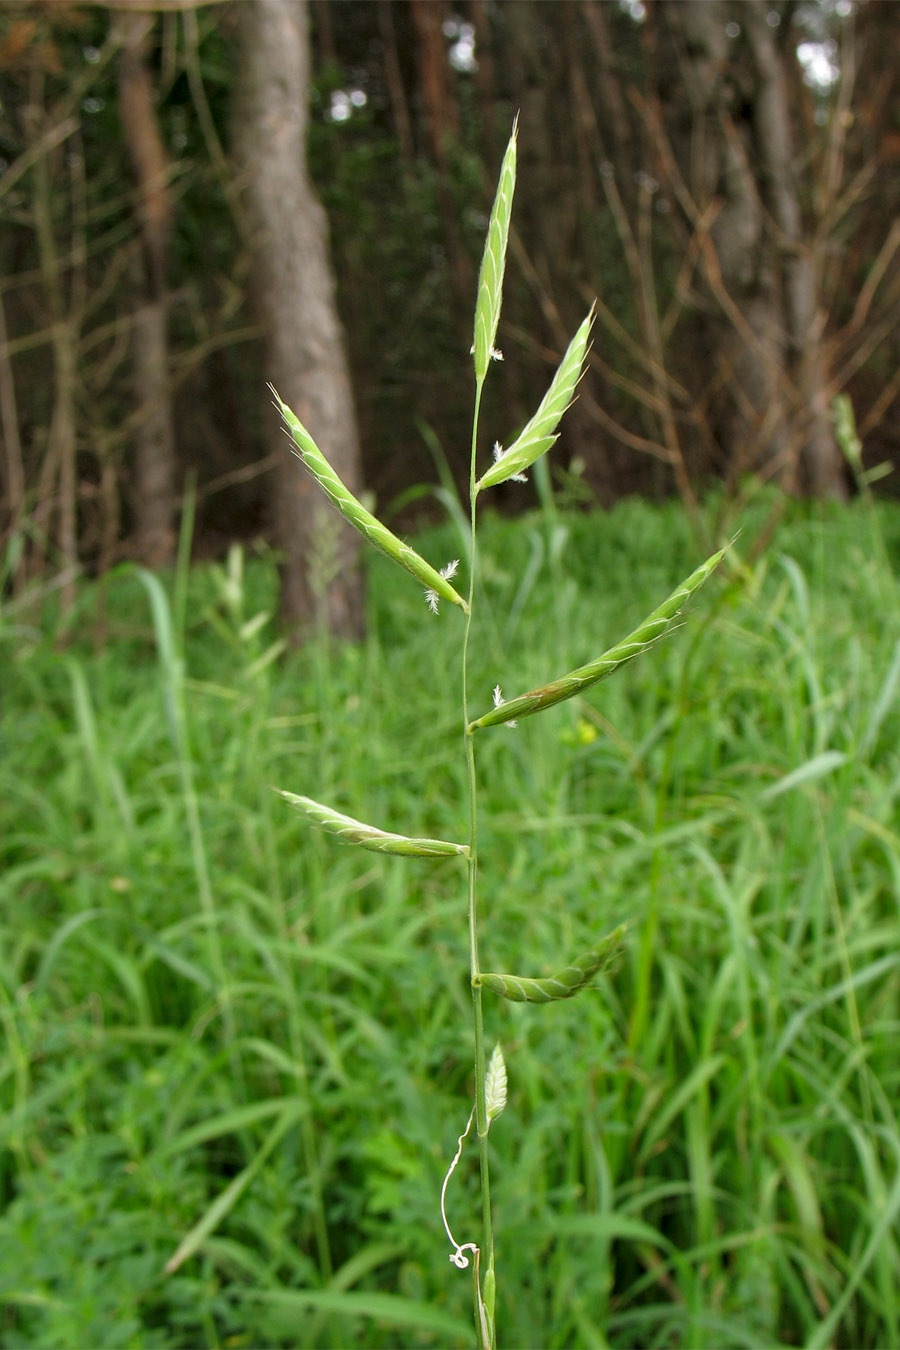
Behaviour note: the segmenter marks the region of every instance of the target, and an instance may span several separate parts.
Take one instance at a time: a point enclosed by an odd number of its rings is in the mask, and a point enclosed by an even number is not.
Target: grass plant
[[[466,864],[469,961],[474,1039],[474,1104],[441,1191],[441,1214],[452,1249],[450,1260],[461,1269],[472,1268],[476,1333],[481,1350],[494,1350],[496,1285],[488,1133],[507,1103],[507,1072],[499,1040],[487,1062],[483,991],[520,1003],[549,1003],[571,998],[619,960],[626,924],[595,940],[590,950],[574,955],[554,974],[536,976],[483,971],[480,954],[478,839],[479,827],[475,733],[497,726],[515,727],[517,723],[584,692],[635,658],[672,630],[683,605],[716,568],[725,550],[719,550],[693,571],[634,631],[596,658],[507,702],[498,683],[493,688],[493,707],[476,718],[471,711],[470,658],[477,575],[477,504],[480,493],[510,480],[524,480],[526,472],[555,445],[560,420],[574,398],[588,352],[593,308],[576,331],[538,408],[506,450],[495,442],[493,463],[478,477],[480,412],[484,384],[493,362],[503,358],[495,346],[500,316],[507,247],[516,181],[517,145],[515,124],[504,157],[489,223],[477,290],[472,352],[475,376],[469,491],[468,595],[465,600],[449,582],[459,568],[458,558],[438,571],[364,508],[338,478],[297,416],[274,394],[299,457],[338,511],[375,547],[423,583],[428,606],[436,616],[441,597],[460,607],[466,618],[461,644],[461,709],[468,829],[465,843],[395,833],[362,822],[312,798],[282,789],[282,796],[318,826],[348,843],[379,852],[421,858],[461,855]],[[473,1123],[478,1146],[482,1220],[480,1241],[456,1242],[446,1217],[446,1189]]]

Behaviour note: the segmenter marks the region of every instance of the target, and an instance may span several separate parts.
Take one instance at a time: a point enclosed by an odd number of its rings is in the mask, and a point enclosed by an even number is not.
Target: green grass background
[[[0,1019],[0,1340],[4,1346],[463,1346],[473,1342],[470,1278],[449,1264],[438,1193],[473,1096],[464,865],[385,858],[342,846],[312,830],[271,786],[314,796],[387,830],[464,838],[464,767],[459,720],[459,613],[427,614],[416,585],[380,556],[369,561],[369,637],[361,647],[311,647],[280,660],[273,624],[275,564],[234,551],[228,561],[158,582],[126,569],[85,588],[63,633],[49,597],[40,618],[8,608],[0,617]],[[900,607],[894,565],[900,553],[900,509],[795,507],[763,557],[749,558],[768,500],[749,512],[731,561],[692,601],[683,629],[584,698],[478,738],[483,962],[489,969],[548,974],[622,920],[632,923],[626,961],[611,981],[549,1008],[489,1002],[488,1038],[501,1037],[511,1078],[508,1108],[491,1133],[501,1346],[883,1346],[900,1344],[900,812]],[[472,685],[476,714],[499,681],[507,698],[591,658],[640,621],[703,556],[679,509],[626,501],[604,516],[551,513],[484,525]],[[448,1188],[449,1221],[459,1241],[478,1239],[477,1167],[470,1149]],[[461,550],[450,525],[417,541],[436,566]]]

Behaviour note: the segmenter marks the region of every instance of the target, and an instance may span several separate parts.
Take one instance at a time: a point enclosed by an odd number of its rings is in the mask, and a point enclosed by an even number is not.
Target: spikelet
[[[505,1108],[507,1099],[507,1072],[501,1046],[498,1041],[492,1053],[485,1076],[485,1096],[486,1112],[489,1123],[503,1112]]]
[[[501,453],[493,464],[476,484],[476,492],[519,476],[553,445],[558,437],[556,429],[564,413],[574,400],[576,388],[583,372],[594,313],[593,305],[570,343],[548,389],[537,410],[510,447]]]
[[[331,467],[311,436],[295,413],[282,401],[275,390],[269,386],[296,448],[295,452],[343,517],[377,548],[398,563],[419,580],[428,591],[440,596],[467,611],[469,606],[445,577],[390,531],[356,499]]]
[[[343,841],[377,852],[404,856],[433,857],[460,855],[467,856],[469,852],[467,845],[437,839],[410,837],[383,831],[339,812],[310,798],[280,789],[275,789],[285,800],[302,812],[316,825],[337,836]]]
[[[491,359],[497,356],[494,346],[501,308],[503,283],[511,212],[516,180],[516,157],[517,117],[515,121],[502,164],[496,194],[491,213],[479,277],[475,315],[473,352],[476,381],[480,384],[485,378]]]
[[[546,685],[498,705],[471,723],[468,730],[501,724],[532,715],[585,691],[599,681],[608,677],[623,665],[639,655],[669,632],[676,624],[682,604],[711,574],[727,550],[723,548],[710,557],[677,587],[675,591],[628,636],[593,661]]]
[[[605,937],[596,949],[583,954],[551,977],[533,978],[508,974],[482,973],[473,979],[473,986],[485,988],[511,1001],[520,1002],[545,1003],[570,998],[589,983],[598,973],[610,969],[616,962],[621,953],[627,925],[623,924]]]

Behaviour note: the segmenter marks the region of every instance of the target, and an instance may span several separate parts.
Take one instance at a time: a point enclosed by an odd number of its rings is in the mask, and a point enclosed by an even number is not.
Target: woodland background
[[[485,959],[497,970],[549,975],[621,922],[631,925],[622,968],[573,999],[539,1009],[497,1000],[486,1017],[509,1063],[510,1104],[492,1133],[499,1344],[508,1347],[900,1346],[900,626],[896,465],[900,449],[900,9],[877,0],[633,0],[154,3],[0,3],[0,1343],[15,1347],[448,1347],[472,1344],[471,1284],[450,1264],[438,1199],[473,1097],[465,886],[455,859],[419,862],[343,848],[299,820],[273,784],[403,833],[463,839],[467,779],[459,738],[459,614],[429,615],[419,588],[380,553],[362,560],[289,451],[265,385],[274,383],[352,486],[436,565],[464,552],[474,289],[497,170],[517,110],[520,163],[499,344],[481,412],[484,459],[532,413],[574,328],[597,298],[591,363],[555,447],[524,484],[503,484],[479,519],[478,611],[470,648],[472,696],[537,688],[630,632],[721,540],[739,535],[675,635],[597,689],[479,743],[479,870]],[[480,1205],[470,1150],[447,1190],[453,1233],[473,1237]],[[836,396],[850,396],[862,447],[832,420]]]
[[[301,414],[346,479],[403,527],[465,479],[471,396],[468,356],[474,288],[497,165],[518,109],[520,176],[501,339],[506,361],[502,403],[488,403],[484,425],[505,444],[533,409],[567,340],[595,296],[599,312],[591,365],[553,461],[566,500],[609,505],[625,494],[680,495],[688,509],[713,481],[738,494],[754,476],[801,494],[844,498],[852,481],[832,431],[831,398],[850,392],[869,465],[892,466],[900,455],[900,69],[896,5],[880,0],[534,1],[388,0],[378,3],[278,0],[206,5],[187,0],[81,5],[49,0],[0,5],[0,521],[4,589],[19,594],[35,579],[58,586],[70,606],[77,577],[133,557],[155,567],[172,564],[186,485],[196,493],[195,553],[219,556],[230,540],[266,537],[282,551],[282,615],[295,629],[316,621],[350,634],[362,626],[355,544],[326,520],[287,449],[265,389],[269,379]],[[511,488],[505,505],[528,505],[532,489]]]

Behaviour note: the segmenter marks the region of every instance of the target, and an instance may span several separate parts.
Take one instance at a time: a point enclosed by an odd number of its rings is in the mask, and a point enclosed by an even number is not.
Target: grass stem
[[[471,537],[468,604],[465,620],[462,660],[462,707],[468,806],[467,904],[472,988],[475,1055],[476,1126],[478,1139],[482,1205],[482,1249],[489,1270],[493,1270],[493,1244],[487,1135],[489,1126],[485,1094],[485,1054],[482,989],[475,984],[480,972],[478,949],[477,870],[477,784],[473,730],[470,725],[468,692],[469,650],[473,610],[477,560],[476,547],[476,459],[478,427],[483,378],[476,381],[470,464],[470,519]],[[475,1303],[476,1325],[484,1327],[481,1311],[480,1271],[475,1272]],[[486,1350],[494,1344],[492,1315],[488,1326],[490,1341]]]

